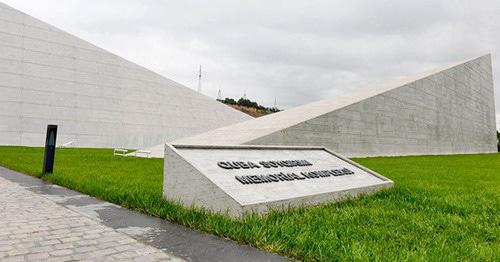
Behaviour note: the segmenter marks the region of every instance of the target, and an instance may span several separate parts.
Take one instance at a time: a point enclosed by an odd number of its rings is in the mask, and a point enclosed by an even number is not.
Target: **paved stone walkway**
[[[153,247],[144,244],[128,236],[102,224],[98,221],[71,210],[5,179],[0,177],[0,261],[73,261],[77,260],[106,261],[180,261],[182,260]]]

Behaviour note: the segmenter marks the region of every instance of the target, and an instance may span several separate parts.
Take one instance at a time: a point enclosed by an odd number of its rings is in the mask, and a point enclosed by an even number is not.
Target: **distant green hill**
[[[277,112],[282,111],[279,109],[274,107],[270,108],[259,105],[257,102],[249,100],[250,99],[240,98],[237,102],[235,99],[231,98],[226,98],[224,99],[218,99],[216,100],[220,102],[228,105],[242,112],[254,117],[259,117]]]

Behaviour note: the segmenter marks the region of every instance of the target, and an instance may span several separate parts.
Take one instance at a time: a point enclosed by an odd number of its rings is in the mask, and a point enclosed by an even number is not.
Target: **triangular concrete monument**
[[[58,143],[82,147],[110,147],[141,148],[204,132],[216,128],[250,119],[247,115],[153,72],[61,30],[1,3],[0,4],[0,145],[16,145],[39,146],[44,143],[47,124],[58,124]]]
[[[266,116],[213,130],[205,133],[172,142],[172,144],[213,145],[279,145],[302,146],[321,146],[347,156],[417,155],[434,154],[488,153],[496,152],[496,127],[491,60],[490,54],[443,69],[436,70],[398,81],[364,89],[357,92],[308,104]]]

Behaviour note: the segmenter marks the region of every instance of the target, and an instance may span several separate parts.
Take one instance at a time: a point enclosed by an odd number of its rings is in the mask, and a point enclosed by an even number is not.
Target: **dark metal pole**
[[[42,173],[44,174],[49,173],[53,173],[53,169],[55,154],[56,143],[57,131],[57,125],[47,125],[47,130],[45,148],[43,167],[43,169]]]

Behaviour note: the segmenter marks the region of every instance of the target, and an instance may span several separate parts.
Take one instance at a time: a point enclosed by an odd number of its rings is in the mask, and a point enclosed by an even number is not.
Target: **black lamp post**
[[[47,130],[45,148],[43,167],[43,169],[42,173],[44,174],[49,173],[53,173],[53,169],[55,154],[56,143],[57,131],[57,125],[47,125]]]

